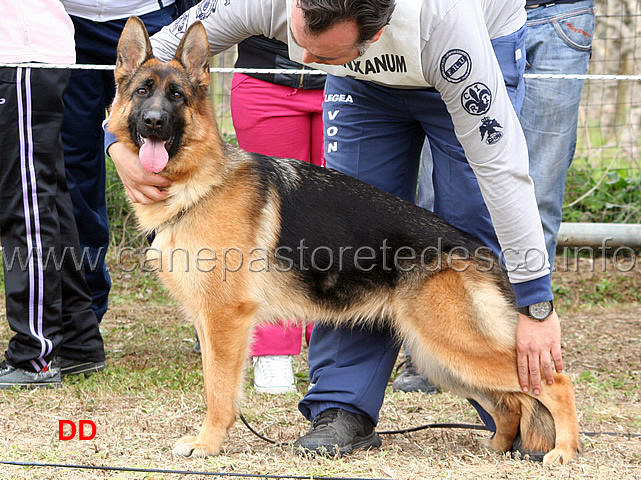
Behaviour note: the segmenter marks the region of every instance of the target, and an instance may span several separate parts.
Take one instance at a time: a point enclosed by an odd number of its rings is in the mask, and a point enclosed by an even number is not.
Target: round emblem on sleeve
[[[204,0],[198,4],[196,12],[196,16],[199,20],[203,20],[210,16],[214,12],[216,11],[216,5],[219,0]]]
[[[478,82],[466,87],[461,96],[461,103],[466,112],[472,115],[484,115],[490,108],[492,100],[492,94],[489,88],[482,83]]]
[[[169,30],[172,34],[176,35],[183,34],[186,32],[189,20],[189,14],[187,10],[175,21],[169,26]]]
[[[468,78],[471,70],[472,62],[468,53],[459,49],[453,49],[445,53],[441,59],[440,66],[440,72],[444,79],[452,83],[458,83]]]

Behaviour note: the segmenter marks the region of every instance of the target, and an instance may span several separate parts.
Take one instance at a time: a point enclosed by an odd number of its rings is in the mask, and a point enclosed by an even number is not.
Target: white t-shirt
[[[73,64],[76,58],[75,52],[74,31],[73,23],[58,0],[2,0],[3,11],[0,20],[0,62],[7,63],[39,62],[44,63]]]
[[[125,19],[132,15],[139,16],[158,10],[162,7],[166,7],[175,3],[175,0],[79,0],[61,0],[69,14],[74,16],[91,20],[97,22],[104,22],[119,19]]]

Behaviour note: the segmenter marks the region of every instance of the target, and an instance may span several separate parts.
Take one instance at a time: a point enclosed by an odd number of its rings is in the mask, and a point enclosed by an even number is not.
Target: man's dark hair
[[[359,32],[358,44],[369,41],[380,30],[389,23],[395,7],[395,0],[297,0],[297,6],[301,8],[307,29],[312,34],[321,34],[336,24],[345,21],[354,20]]]

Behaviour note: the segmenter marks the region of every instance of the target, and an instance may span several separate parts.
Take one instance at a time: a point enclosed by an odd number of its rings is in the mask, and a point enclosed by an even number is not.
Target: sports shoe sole
[[[254,389],[255,387],[256,392],[260,393],[269,394],[284,394],[292,392],[296,392],[296,387],[292,385],[292,386],[267,387],[261,387],[254,384]]]
[[[22,383],[4,382],[0,383],[0,390],[5,390],[13,388],[22,389],[48,388],[62,388],[62,381],[53,381],[51,382],[20,382]]]
[[[72,365],[65,367],[61,367],[61,373],[62,377],[69,375],[89,374],[101,371],[106,368],[106,360],[101,362],[89,362],[75,363]]]
[[[363,449],[368,450],[374,448],[378,448],[382,445],[382,441],[377,433],[374,430],[370,435],[356,440],[350,444],[339,447],[338,452],[336,452],[336,447],[337,445],[329,447],[323,446],[312,449],[300,445],[296,447],[296,452],[305,455],[318,455],[334,457],[338,454],[339,458],[350,454],[355,450]]]

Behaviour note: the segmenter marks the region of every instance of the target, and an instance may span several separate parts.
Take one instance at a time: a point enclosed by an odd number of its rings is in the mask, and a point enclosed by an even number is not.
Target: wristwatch
[[[537,321],[541,322],[545,320],[552,312],[554,307],[552,301],[547,301],[534,304],[524,307],[519,307],[518,309],[519,313],[521,313]]]

